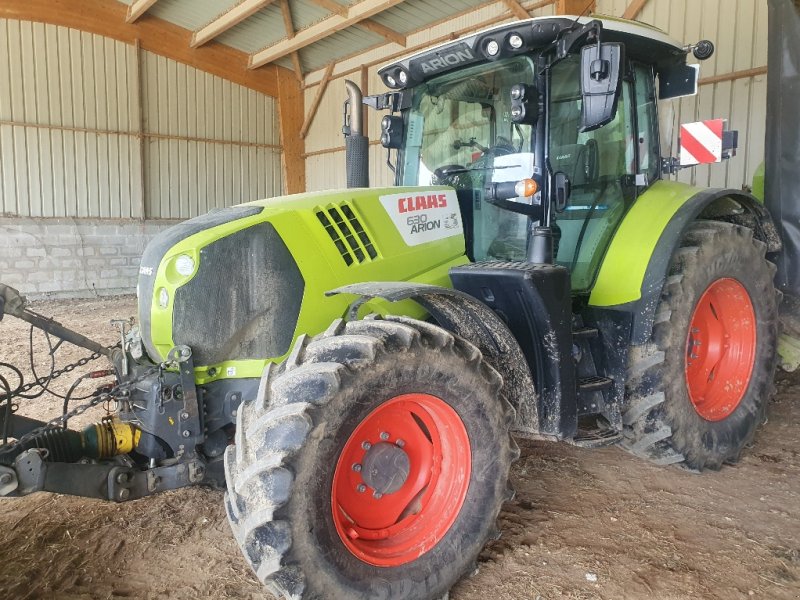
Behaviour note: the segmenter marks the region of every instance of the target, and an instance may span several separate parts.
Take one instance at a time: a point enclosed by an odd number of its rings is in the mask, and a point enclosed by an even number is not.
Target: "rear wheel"
[[[744,447],[751,441],[758,425],[763,419],[776,364],[777,322],[777,294],[772,282],[775,266],[765,259],[765,245],[753,238],[751,229],[721,222],[699,221],[689,228],[670,264],[670,274],[665,283],[651,339],[647,344],[631,347],[627,387],[627,405],[623,417],[626,448],[638,455],[661,464],[682,463],[693,469],[718,468],[724,463],[736,461]]]
[[[236,445],[226,451],[227,509],[234,534],[253,570],[276,596],[287,598],[439,598],[472,566],[486,541],[497,531],[495,521],[507,493],[508,469],[517,451],[508,434],[514,411],[499,395],[501,380],[474,346],[435,326],[410,319],[394,318],[335,323],[326,333],[311,340],[300,339],[284,365],[266,369],[257,399],[243,405],[238,416]]]

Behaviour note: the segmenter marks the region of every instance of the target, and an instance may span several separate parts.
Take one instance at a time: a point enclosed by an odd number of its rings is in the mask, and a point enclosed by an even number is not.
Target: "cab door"
[[[556,262],[569,268],[573,292],[588,291],[594,280],[604,254],[617,227],[637,196],[638,146],[633,98],[634,90],[630,76],[623,80],[616,116],[611,122],[593,131],[580,132],[580,121],[582,105],[580,82],[580,57],[575,54],[551,67],[548,109],[548,159],[551,173],[563,172],[569,180],[571,191],[565,206],[554,206],[553,222],[560,234]]]

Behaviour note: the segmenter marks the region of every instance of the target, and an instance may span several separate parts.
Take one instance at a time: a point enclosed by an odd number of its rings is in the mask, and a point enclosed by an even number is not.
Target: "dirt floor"
[[[516,599],[719,598],[800,599],[800,385],[800,375],[780,375],[769,418],[740,464],[700,476],[673,468],[656,468],[613,448],[593,451],[546,443],[522,443],[522,455],[511,473],[518,495],[501,513],[502,538],[484,550],[478,573],[458,584],[450,595],[452,600]],[[44,493],[0,502],[0,598],[262,598],[266,596],[233,542],[222,506],[221,490],[185,489],[120,505]],[[86,301],[39,302],[33,308],[106,343],[118,339],[108,320],[135,314],[135,303],[132,297]],[[24,323],[8,317],[0,325],[0,359],[23,367],[28,361],[28,331]],[[62,401],[53,398],[29,401],[22,409],[23,414],[48,418],[59,413]],[[88,353],[65,344],[58,352],[58,365],[73,361]],[[54,389],[63,393],[75,376],[71,373],[55,382]],[[47,372],[43,340],[37,337],[40,371]]]

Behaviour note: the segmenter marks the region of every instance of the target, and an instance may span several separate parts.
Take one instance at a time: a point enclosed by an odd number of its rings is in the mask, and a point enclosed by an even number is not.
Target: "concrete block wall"
[[[57,218],[28,218],[8,217],[0,219],[0,282],[14,287],[30,298],[56,297],[61,298],[75,298],[134,293],[142,252],[149,241],[159,232],[177,221],[153,221]]]

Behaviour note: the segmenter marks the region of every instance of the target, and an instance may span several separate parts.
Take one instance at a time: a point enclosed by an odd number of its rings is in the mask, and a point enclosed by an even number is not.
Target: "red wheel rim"
[[[468,436],[461,418],[447,403],[432,395],[414,393],[394,397],[373,410],[356,428],[345,444],[334,471],[332,490],[332,512],[337,533],[348,550],[363,561],[376,566],[393,567],[413,561],[434,547],[452,526],[463,504],[470,481],[471,453]]]
[[[707,421],[720,421],[736,410],[746,391],[752,374],[756,350],[756,319],[750,295],[741,283],[731,278],[722,278],[712,283],[701,296],[693,312],[687,337],[685,374],[690,399],[697,413]]]

